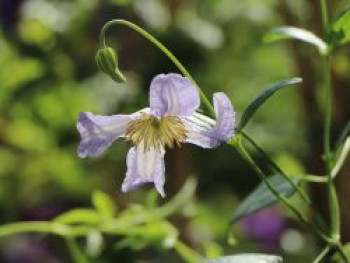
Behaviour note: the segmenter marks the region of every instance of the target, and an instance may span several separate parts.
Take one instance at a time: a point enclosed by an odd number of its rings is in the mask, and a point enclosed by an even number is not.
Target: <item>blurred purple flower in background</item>
[[[94,157],[102,154],[117,138],[124,137],[133,144],[127,155],[127,169],[126,176],[122,185],[122,191],[125,192],[134,189],[147,182],[153,182],[160,195],[164,197],[165,170],[164,161],[165,147],[172,148],[175,144],[179,146],[183,143],[191,143],[206,148],[212,148],[217,146],[222,142],[229,140],[234,135],[235,115],[233,107],[228,97],[223,93],[215,93],[213,99],[216,116],[216,121],[195,111],[200,107],[200,98],[197,89],[188,79],[176,74],[160,74],[153,79],[150,88],[150,108],[145,108],[135,113],[128,115],[118,115],[106,116],[94,115],[87,111],[80,114],[77,127],[82,139],[78,149],[78,155],[82,158],[89,156]]]
[[[243,228],[247,235],[260,243],[266,248],[271,249],[277,248],[279,245],[280,238],[286,227],[286,220],[281,214],[278,208],[272,207],[274,208],[267,208],[246,217],[242,220]]]

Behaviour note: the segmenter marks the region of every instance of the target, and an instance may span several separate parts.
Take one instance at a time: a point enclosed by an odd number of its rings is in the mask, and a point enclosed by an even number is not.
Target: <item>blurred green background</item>
[[[24,220],[48,220],[70,208],[90,206],[91,193],[98,189],[108,193],[122,210],[132,203],[141,203],[151,190],[147,186],[126,194],[121,193],[120,188],[126,167],[125,158],[129,144],[117,141],[104,156],[96,159],[79,159],[75,154],[80,139],[76,127],[78,112],[89,111],[103,115],[133,112],[147,105],[149,83],[156,74],[178,71],[167,58],[135,32],[120,27],[109,30],[108,43],[119,51],[120,67],[127,77],[127,84],[117,84],[98,71],[94,63],[94,55],[98,47],[99,32],[104,23],[113,18],[124,18],[139,24],[163,42],[188,68],[208,96],[217,91],[224,91],[229,95],[239,116],[256,93],[273,82],[300,75],[304,80],[303,86],[287,88],[271,99],[259,112],[249,126],[248,131],[275,159],[289,173],[299,174],[305,172],[322,173],[321,144],[322,128],[321,107],[322,103],[320,61],[312,47],[302,44],[264,44],[261,37],[270,29],[284,24],[304,27],[321,35],[321,24],[317,1],[238,0],[6,0],[0,0],[0,224]],[[166,154],[167,173],[166,190],[169,199],[176,194],[190,175],[195,176],[199,182],[196,199],[188,213],[180,213],[170,219],[179,229],[181,238],[194,249],[213,256],[239,252],[265,252],[283,254],[288,262],[310,262],[319,249],[317,241],[279,207],[269,209],[230,229],[228,224],[230,216],[240,199],[244,198],[258,183],[257,178],[235,151],[224,145],[208,152],[193,146],[185,145]],[[64,247],[57,238],[39,235],[24,235],[0,240],[0,262],[70,262]],[[334,85],[335,89],[334,130],[335,136],[350,116],[349,97],[350,70],[349,50],[345,48],[337,51],[334,60]],[[164,257],[174,257],[174,262],[179,262],[174,254],[149,248],[136,251],[132,249],[116,249],[108,245],[99,262],[163,262]],[[349,164],[338,178],[340,196],[342,200],[350,193],[349,175]],[[343,233],[346,241],[350,238],[350,212],[343,211]],[[325,212],[324,193],[319,189],[310,189],[321,211]],[[332,14],[345,7],[347,1],[332,1]],[[231,231],[239,243],[233,246],[227,242]]]

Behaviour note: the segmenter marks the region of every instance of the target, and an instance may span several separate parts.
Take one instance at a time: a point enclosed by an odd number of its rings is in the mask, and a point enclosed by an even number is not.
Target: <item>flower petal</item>
[[[150,88],[150,106],[152,113],[159,117],[161,117],[165,114],[176,116],[188,116],[195,112],[198,108],[200,104],[200,100],[198,92],[196,87],[186,78],[178,74],[170,73],[172,74],[161,74],[157,76],[152,80]]]
[[[97,156],[103,153],[115,140],[124,135],[127,126],[129,122],[133,119],[133,115],[119,115],[105,116],[95,115],[89,112],[80,113],[77,125],[77,128],[81,136],[81,140],[80,144],[78,148],[78,157],[84,158],[88,156],[93,157]]]
[[[196,117],[195,119],[193,115],[183,120],[184,124],[185,124],[185,128],[187,131],[187,137],[186,142],[189,143],[199,146],[203,148],[212,148],[217,147],[220,143],[217,139],[204,135],[205,132],[212,128],[209,123],[203,122],[199,119],[197,118]],[[207,118],[206,116],[200,114],[201,116]],[[199,114],[197,113],[196,112],[197,117]]]
[[[217,147],[220,143],[224,141],[228,141],[234,134],[235,118],[235,113],[232,105],[228,97],[223,93],[215,93],[213,98],[214,102],[214,106],[217,118],[216,122],[210,118],[199,113],[195,113],[190,116],[183,119],[187,132],[187,138],[186,142],[194,144],[204,148],[212,148]]]
[[[216,113],[216,123],[214,127],[207,131],[203,133],[212,138],[214,138],[220,141],[227,141],[232,138],[234,134],[235,122],[235,112],[230,100],[225,93],[219,92],[213,95],[214,108]]]
[[[142,143],[136,147],[132,147],[129,151],[127,157],[127,169],[126,176],[122,185],[122,191],[126,192],[134,189],[145,183],[153,182],[157,190],[162,197],[165,197],[164,186],[165,180],[164,151],[160,151],[155,149],[145,151]]]

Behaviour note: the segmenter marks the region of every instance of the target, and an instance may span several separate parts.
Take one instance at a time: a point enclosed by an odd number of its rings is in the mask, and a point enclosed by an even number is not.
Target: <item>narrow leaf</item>
[[[331,172],[331,176],[334,178],[339,172],[343,165],[350,151],[350,135],[346,140],[337,160]]]
[[[350,137],[350,121],[348,121],[338,139],[335,148],[335,152],[336,154],[340,152],[342,147],[346,140],[349,135]]]
[[[58,216],[54,219],[54,222],[65,224],[77,224],[81,223],[90,224],[95,224],[99,222],[100,218],[96,211],[91,209],[85,209],[82,208],[78,209],[74,209],[62,214]]]
[[[304,29],[297,28],[293,27],[280,27],[275,29],[274,29],[267,33],[264,37],[264,41],[269,43],[279,41],[279,40],[294,39],[310,44],[314,46],[318,49],[319,53],[323,55],[328,53],[328,45],[320,38],[313,33]]]
[[[302,82],[302,78],[292,78],[290,79],[289,79],[272,84],[270,87],[264,90],[256,96],[253,100],[247,107],[243,114],[241,119],[238,125],[237,130],[239,131],[245,127],[251,118],[267,99],[271,97],[274,93],[283,88],[292,85],[297,84]]]
[[[204,261],[204,263],[279,263],[283,262],[281,257],[272,255],[258,254],[238,254],[240,255],[222,257],[220,258],[208,260]]]
[[[349,42],[350,42],[350,6],[349,6],[340,13],[335,20],[331,25],[331,29],[329,35],[329,40],[334,44],[345,44]]]
[[[273,205],[278,202],[278,200],[273,193],[270,192],[270,191],[264,183],[261,183],[245,200],[240,203],[234,212],[231,218],[230,222],[233,224],[246,216],[258,211],[269,206]],[[291,196],[295,193],[294,189],[288,181],[280,175],[278,174],[273,176],[268,179],[270,183],[276,190],[278,192],[282,195],[287,197]],[[297,184],[298,180],[293,178],[294,179]]]

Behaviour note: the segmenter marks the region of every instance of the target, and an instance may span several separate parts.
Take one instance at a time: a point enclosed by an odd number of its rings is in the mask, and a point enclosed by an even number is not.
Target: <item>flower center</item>
[[[183,123],[179,117],[173,116],[165,116],[160,119],[150,114],[142,113],[141,117],[137,120],[131,121],[126,130],[126,138],[131,141],[136,146],[142,143],[144,147],[144,150],[149,150],[153,148],[160,150],[166,146],[172,148],[175,144],[179,146],[187,137],[185,128]]]

